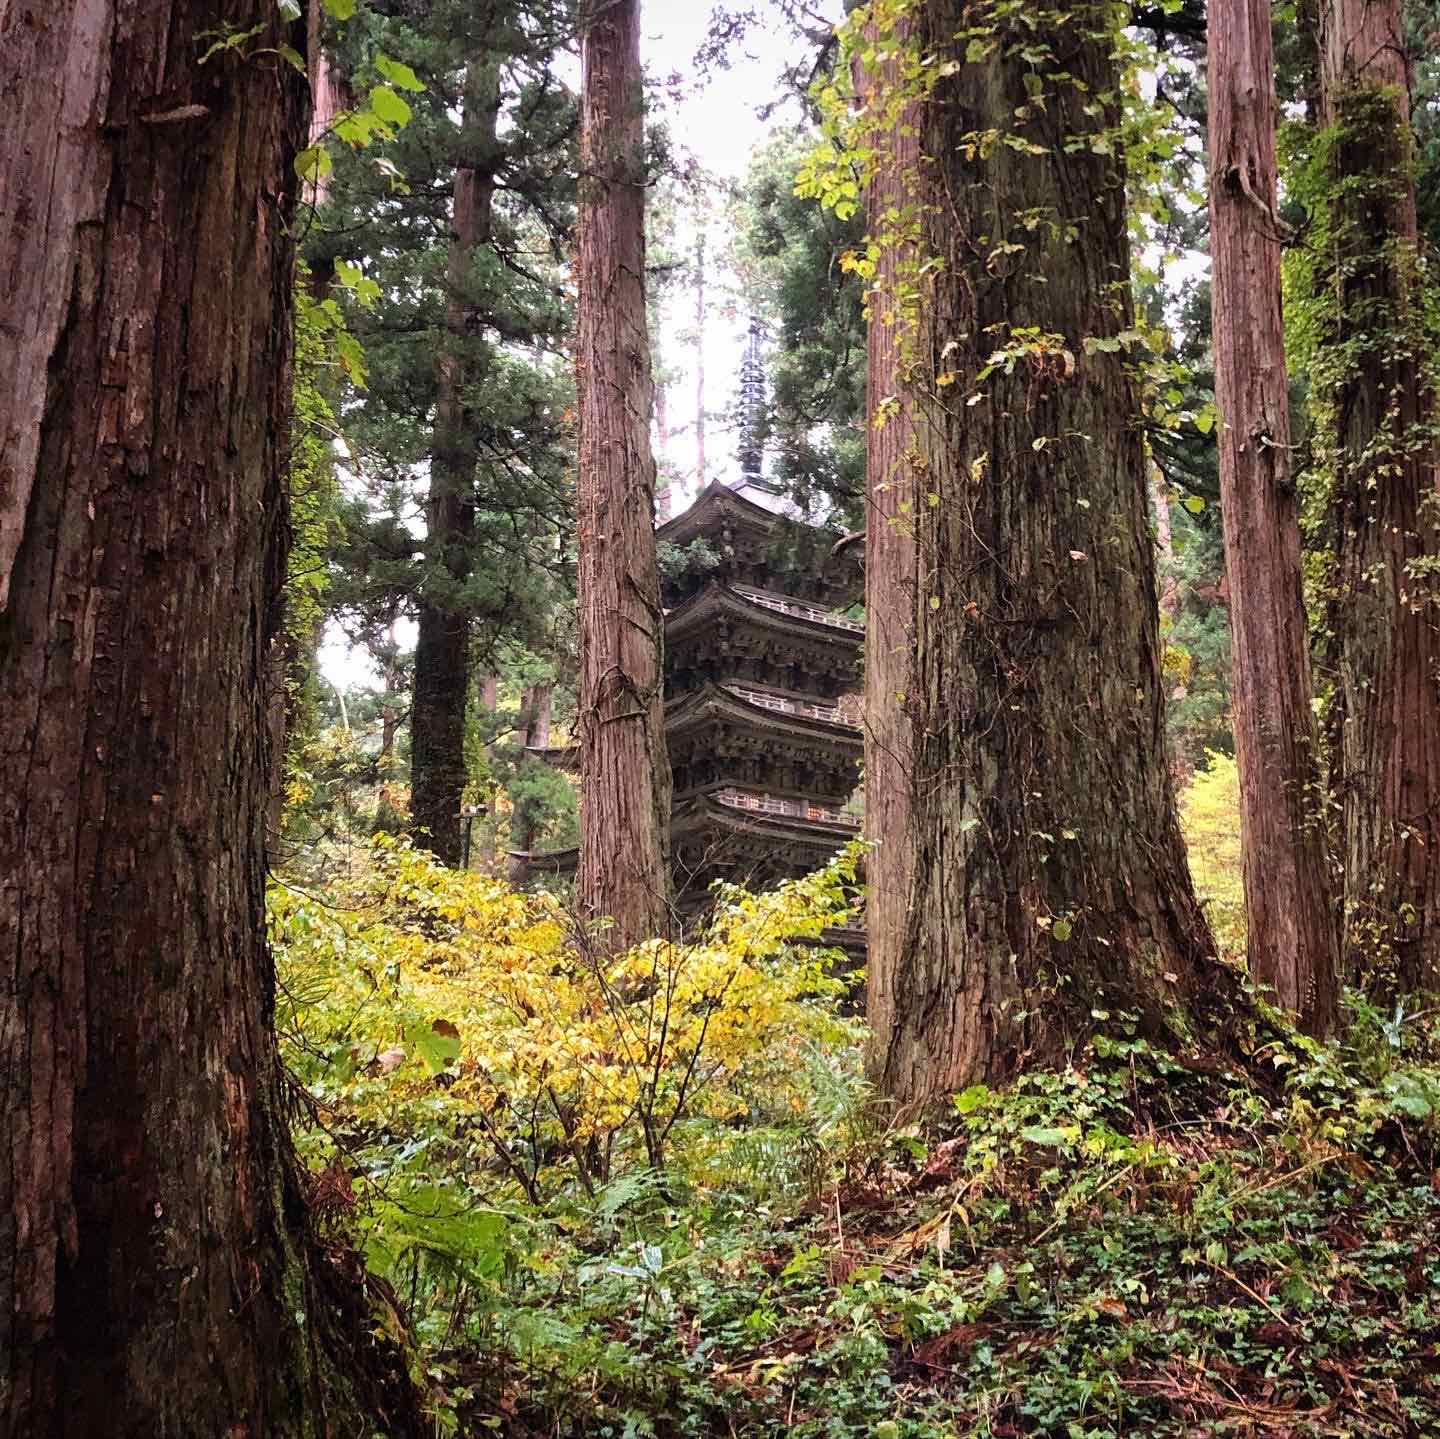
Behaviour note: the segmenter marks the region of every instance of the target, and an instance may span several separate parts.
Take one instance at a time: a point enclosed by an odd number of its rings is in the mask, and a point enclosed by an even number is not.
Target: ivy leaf
[[[374,59],[375,68],[394,86],[412,92],[424,92],[425,86],[411,67],[380,52]]]
[[[992,1093],[985,1084],[975,1084],[955,1096],[953,1102],[956,1109],[962,1115],[971,1113],[981,1108],[989,1102]]]
[[[327,149],[323,145],[315,144],[298,153],[294,162],[294,167],[299,178],[312,184],[332,172],[333,163]]]
[[[356,0],[323,0],[324,8],[327,14],[339,21],[347,21],[354,17],[356,6]]]
[[[410,119],[413,113],[412,108],[395,89],[388,85],[378,85],[370,91],[369,99],[370,107],[381,120],[397,127],[403,127]]]
[[[1069,1143],[1072,1136],[1068,1130],[1054,1127],[1030,1126],[1021,1130],[1021,1138],[1028,1142],[1047,1147],[1061,1147]]]
[[[1186,496],[1182,502],[1185,509],[1191,513],[1198,515],[1206,509],[1206,502],[1203,497],[1196,495]]]

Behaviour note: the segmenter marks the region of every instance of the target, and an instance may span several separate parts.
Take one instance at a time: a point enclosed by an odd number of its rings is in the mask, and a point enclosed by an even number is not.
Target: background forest
[[[0,1434],[811,1436],[1440,1436],[1440,523],[1434,258],[1440,239],[1440,75],[1432,0],[1131,5],[901,0],[715,7],[681,70],[673,20],[636,0],[212,0],[192,10],[149,0],[101,28],[30,26],[0,85],[24,96],[16,134],[72,136],[53,97],[95,85],[86,145],[0,144],[0,266],[26,342],[0,364],[0,857],[0,1094],[13,1162],[1,1168]],[[790,515],[865,553],[865,831],[819,872],[684,915],[669,902],[670,787],[660,683],[663,588],[720,563],[706,544],[655,544],[654,528],[750,459]],[[700,95],[741,75],[752,93],[743,158],[694,133]],[[61,190],[74,179],[40,247],[27,196]],[[575,850],[574,874],[539,874],[536,856]],[[867,964],[830,941],[863,922]]]

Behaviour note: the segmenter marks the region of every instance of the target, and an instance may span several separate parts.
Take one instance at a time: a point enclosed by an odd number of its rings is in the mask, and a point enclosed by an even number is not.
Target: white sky
[[[768,0],[757,6],[764,18],[731,53],[729,69],[713,71],[703,85],[695,78],[691,60],[707,35],[712,0],[642,0],[642,58],[663,97],[672,74],[682,80],[678,105],[662,99],[659,107],[669,126],[677,158],[690,156],[721,182],[743,179],[752,154],[773,129],[796,122],[799,111],[792,101],[765,122],[756,112],[781,95],[781,75],[786,65],[810,59],[807,43],[789,31]],[[735,397],[749,316],[742,297],[734,303],[732,278],[723,272],[721,258],[727,236],[721,223],[707,231],[707,326],[705,350],[705,407],[707,414],[707,480],[733,473],[735,438],[725,423]],[[665,368],[672,378],[669,396],[670,424],[675,433],[667,457],[672,468],[689,477],[696,465],[693,424],[696,411],[694,350],[680,338],[694,328],[694,296],[687,288],[669,297],[658,338]],[[843,0],[811,0],[811,10],[836,25],[843,17]],[[693,222],[682,227],[680,245],[693,253],[697,226]],[[680,512],[687,500],[676,494],[673,510]]]

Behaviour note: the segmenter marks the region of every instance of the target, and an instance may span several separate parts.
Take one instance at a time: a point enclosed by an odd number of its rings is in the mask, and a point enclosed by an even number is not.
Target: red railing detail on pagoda
[[[841,712],[839,707],[792,700],[770,692],[757,690],[737,684],[731,684],[725,687],[733,694],[757,706],[774,712],[798,715],[853,728],[859,728],[855,721]]]
[[[782,598],[742,585],[732,585],[734,592],[755,603],[780,613],[863,634],[865,627],[862,622],[850,619],[826,609],[787,597]]]
[[[861,822],[860,817],[837,808],[807,800],[778,796],[763,792],[737,789],[732,787],[716,792],[713,798],[726,806],[755,813],[774,815],[828,823],[859,829]]]

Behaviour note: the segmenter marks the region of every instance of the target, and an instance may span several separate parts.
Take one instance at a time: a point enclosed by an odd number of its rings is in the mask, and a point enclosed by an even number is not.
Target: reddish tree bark
[[[1414,142],[1410,124],[1410,73],[1399,0],[1332,0],[1321,8],[1321,111],[1330,135],[1331,186],[1329,278],[1333,300],[1333,380],[1320,387],[1324,449],[1333,468],[1332,515],[1335,544],[1330,630],[1337,664],[1331,783],[1341,814],[1347,948],[1352,970],[1384,990],[1440,989],[1440,614],[1440,515],[1437,511],[1437,407],[1418,256]]]
[[[1213,0],[1208,31],[1208,60],[1212,305],[1222,509],[1232,642],[1233,725],[1240,780],[1243,869],[1249,960],[1253,976],[1313,1034],[1326,1034],[1337,1018],[1338,937],[1329,883],[1317,730],[1313,715],[1308,630],[1302,588],[1298,502],[1291,467],[1289,407],[1281,310],[1280,227],[1274,213],[1277,193],[1271,11],[1263,0]]]
[[[902,963],[906,918],[915,860],[909,836],[913,735],[904,700],[913,676],[914,646],[913,609],[917,557],[912,510],[916,488],[912,458],[915,444],[914,409],[905,405],[867,432],[866,625],[864,668],[864,834],[874,848],[866,854],[867,1016],[873,1037],[872,1067],[884,1069],[886,1044],[902,1022],[910,977]],[[882,249],[869,300],[867,359],[867,414],[874,416],[895,390],[905,339],[892,302],[901,275],[914,264],[918,246],[892,235]],[[867,191],[867,218],[871,236],[884,236],[895,227],[885,216],[910,212],[922,194],[919,134],[920,105],[910,104],[892,132],[874,136],[883,159]],[[857,67],[856,80],[862,92],[896,84],[899,66],[892,60],[872,75]]]
[[[579,254],[578,379],[581,441],[578,495],[580,666],[579,730],[582,795],[578,894],[584,913],[614,918],[611,942],[622,945],[666,931],[668,918],[670,772],[663,728],[662,660],[663,626],[653,528],[655,468],[650,445],[652,391],[645,297],[643,108],[638,0],[604,0],[588,7],[582,43],[583,78]]]
[[[340,1246],[321,1256],[307,1232],[305,1186],[287,1143],[273,1017],[274,972],[264,941],[267,651],[277,633],[287,537],[284,507],[296,151],[306,132],[304,82],[273,54],[230,52],[200,65],[204,31],[258,25],[254,48],[305,44],[304,24],[283,28],[269,0],[57,1],[0,15],[0,91],[8,100],[0,141],[0,270],[7,341],[0,345],[0,1243],[0,1434],[32,1436],[203,1436],[412,1433],[403,1363],[389,1377],[402,1408],[366,1412],[356,1393],[378,1372],[359,1272]]]
[[[464,161],[456,169],[448,261],[445,333],[437,360],[436,421],[430,461],[430,488],[426,509],[429,574],[419,593],[411,716],[412,818],[415,837],[447,865],[460,865],[462,836],[459,806],[467,778],[464,749],[466,705],[470,687],[470,624],[462,589],[471,572],[478,453],[477,424],[469,398],[479,381],[467,321],[472,310],[466,301],[476,250],[490,241],[495,188],[496,142],[500,94],[498,71],[493,63],[477,61],[468,66],[460,139]]]
[[[886,226],[915,238],[916,265],[900,254],[900,284],[869,297],[879,365],[870,392],[893,398],[871,421],[867,666],[867,807],[884,806],[883,842],[908,851],[869,893],[870,1074],[886,1096],[909,1103],[1064,1057],[1108,1012],[1135,1012],[1146,1032],[1184,1043],[1218,1031],[1231,993],[1190,886],[1165,754],[1157,605],[1138,392],[1119,337],[1132,325],[1124,168],[1114,153],[1117,80],[1110,10],[1093,2],[1067,8],[1064,20],[973,9],[968,0],[929,0],[913,9],[911,46],[934,83],[918,112],[919,164],[904,167],[912,189]],[[903,154],[908,116],[890,116],[890,145]],[[895,312],[895,336],[877,330]]]

